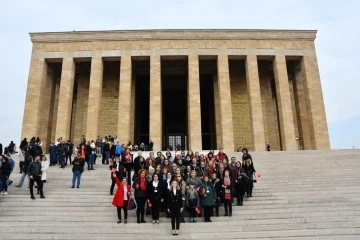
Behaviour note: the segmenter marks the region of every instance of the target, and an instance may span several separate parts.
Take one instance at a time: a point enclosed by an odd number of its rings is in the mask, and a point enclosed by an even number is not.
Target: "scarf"
[[[144,191],[146,190],[146,181],[145,177],[140,177],[140,189]]]
[[[224,177],[224,185],[226,186],[230,185],[230,177]],[[230,193],[230,189],[225,189],[225,193]]]

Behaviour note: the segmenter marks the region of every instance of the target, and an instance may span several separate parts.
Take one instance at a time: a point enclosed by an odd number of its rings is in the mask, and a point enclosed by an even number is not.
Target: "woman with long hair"
[[[233,193],[234,181],[230,175],[230,172],[227,168],[224,173],[224,179],[223,177],[220,181],[221,191],[221,197],[222,201],[224,204],[225,215],[223,216],[227,216],[231,217],[232,215],[232,211]]]
[[[174,180],[173,182],[172,180],[170,191],[168,192],[167,209],[168,213],[170,213],[171,217],[172,234],[174,235],[178,235],[179,234],[180,224],[180,216],[183,210],[183,197],[180,189],[178,189],[178,182]]]
[[[246,187],[247,185],[247,198],[252,197],[253,183],[253,173],[256,172],[252,162],[251,156],[249,154],[245,156],[244,161],[243,168],[245,172],[249,179],[247,182]]]
[[[184,204],[183,208],[185,207],[185,203],[186,189],[186,183],[183,179],[181,174],[179,170],[178,173],[175,174],[175,176],[174,180],[176,180],[178,185],[178,189],[182,191],[181,192],[183,197],[183,204]],[[181,216],[181,222],[184,223],[185,223],[185,221],[183,211],[180,216]]]
[[[235,163],[235,167],[232,171],[232,176],[235,182],[235,186],[234,188],[236,192],[237,200],[237,204],[238,206],[242,206],[243,204],[243,197],[246,191],[246,183],[248,180],[249,179],[241,165],[241,163],[242,162],[238,161]]]
[[[44,183],[46,183],[47,175],[47,171],[49,167],[49,161],[48,163],[47,159],[45,155],[42,155],[40,159],[41,163],[41,181],[43,182],[43,186],[44,188]],[[39,194],[39,190],[38,189],[37,194]]]

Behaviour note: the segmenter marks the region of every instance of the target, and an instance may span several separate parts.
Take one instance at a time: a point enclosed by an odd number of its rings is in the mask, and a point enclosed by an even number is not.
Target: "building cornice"
[[[163,30],[125,30],[103,31],[83,31],[61,32],[52,32],[30,33],[31,41],[34,43],[51,43],[74,42],[110,41],[130,41],[153,40],[286,40],[315,41],[317,30],[261,30],[249,29],[245,30],[237,29],[183,29],[175,30],[165,29]]]

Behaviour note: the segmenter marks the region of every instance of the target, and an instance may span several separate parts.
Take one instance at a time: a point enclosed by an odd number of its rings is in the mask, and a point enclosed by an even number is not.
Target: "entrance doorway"
[[[168,143],[168,149],[171,151],[177,150],[178,151],[185,150],[187,145],[187,136],[183,134],[167,134],[169,135],[165,136],[165,142]]]
[[[178,144],[183,149],[188,149],[188,145],[186,140],[187,136],[188,123],[187,85],[188,63],[186,59],[180,57],[174,58],[173,57],[169,58],[166,57],[161,60],[161,71],[162,93],[162,104],[163,142],[163,150],[171,149],[175,150]]]

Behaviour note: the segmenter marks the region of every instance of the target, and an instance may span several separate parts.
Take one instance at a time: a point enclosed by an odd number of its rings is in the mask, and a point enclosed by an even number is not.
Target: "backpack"
[[[121,146],[117,145],[116,146],[115,153],[116,155],[120,155],[122,153],[122,149]]]

